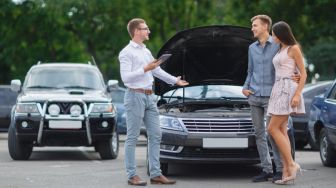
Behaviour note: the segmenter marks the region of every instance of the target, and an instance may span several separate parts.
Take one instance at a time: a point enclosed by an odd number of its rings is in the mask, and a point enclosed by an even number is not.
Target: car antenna
[[[97,66],[96,62],[93,56],[91,56],[92,60],[94,65]]]

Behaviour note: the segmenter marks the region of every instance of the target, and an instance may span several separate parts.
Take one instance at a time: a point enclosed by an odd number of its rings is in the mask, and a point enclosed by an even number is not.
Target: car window
[[[336,98],[336,85],[335,83],[334,87],[333,87],[331,92],[329,96],[328,95],[328,99],[332,99],[335,100]]]
[[[124,99],[125,91],[121,90],[112,90],[111,92],[112,100],[113,102],[120,103],[124,103]]]
[[[48,68],[45,67],[41,68],[36,68],[30,71],[25,86],[27,88],[67,88],[90,89],[103,89],[104,87],[102,78],[96,70],[87,68],[79,67],[72,67],[56,68],[58,69],[52,68]]]
[[[242,93],[242,87],[240,86],[226,85],[203,85],[201,86],[197,86],[185,87],[184,90],[184,97],[188,99],[214,99],[233,98],[246,98]],[[183,96],[183,88],[178,88],[178,89],[170,91],[165,94],[164,93],[164,98],[171,98],[170,101],[175,100],[178,98],[182,98]]]
[[[4,105],[5,106],[10,105],[14,105],[16,102],[17,97],[18,93],[16,92],[11,91],[11,89],[9,88],[0,88],[0,105]]]

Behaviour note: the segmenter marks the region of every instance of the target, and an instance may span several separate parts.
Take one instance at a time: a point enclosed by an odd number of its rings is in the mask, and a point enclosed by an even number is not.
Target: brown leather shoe
[[[147,182],[142,180],[138,175],[136,175],[134,176],[128,180],[128,184],[130,185],[143,186],[147,185]]]
[[[171,180],[170,180],[164,176],[162,175],[160,176],[158,176],[150,179],[151,184],[175,184],[176,182],[177,181]]]

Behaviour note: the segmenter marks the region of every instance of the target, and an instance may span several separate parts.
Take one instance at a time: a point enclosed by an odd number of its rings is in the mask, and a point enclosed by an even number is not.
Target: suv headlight
[[[94,103],[92,108],[90,112],[91,113],[115,113],[114,107],[113,107],[112,103]]]
[[[16,106],[16,110],[15,108],[16,113],[36,113],[40,114],[39,113],[38,107],[36,103],[18,103]]]
[[[184,130],[182,126],[178,120],[177,118],[165,116],[160,116],[160,127],[164,129],[176,130],[180,131],[184,131]]]

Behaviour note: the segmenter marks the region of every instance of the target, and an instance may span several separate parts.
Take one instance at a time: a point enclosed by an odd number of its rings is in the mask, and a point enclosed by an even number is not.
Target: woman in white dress
[[[294,182],[297,172],[302,169],[293,159],[291,153],[291,147],[287,133],[287,125],[289,114],[301,114],[305,113],[304,103],[302,95],[302,90],[304,86],[307,76],[304,65],[302,53],[299,45],[294,37],[290,27],[286,22],[281,21],[273,25],[272,30],[272,35],[275,42],[280,44],[280,49],[273,59],[274,68],[275,66],[276,77],[270,98],[267,114],[271,116],[270,125],[269,123],[268,131],[276,143],[281,154],[283,165],[283,179],[274,182],[278,184],[286,184],[290,182]],[[297,83],[290,78],[297,72],[301,75],[299,83]]]

